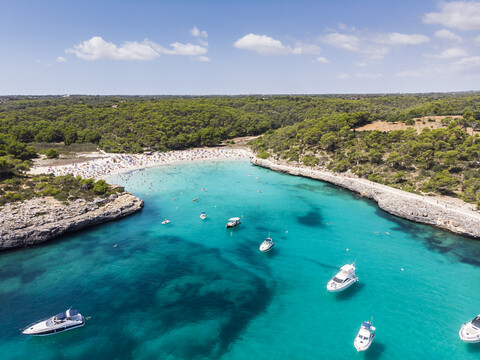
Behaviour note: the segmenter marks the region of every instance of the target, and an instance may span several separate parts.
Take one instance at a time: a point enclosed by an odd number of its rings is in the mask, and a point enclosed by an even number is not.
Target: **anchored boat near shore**
[[[337,292],[342,291],[346,289],[355,283],[358,279],[355,274],[355,267],[353,263],[351,264],[347,264],[341,267],[340,272],[335,275],[327,284],[327,290],[331,292]]]
[[[480,341],[480,315],[479,313],[472,321],[464,323],[461,328],[459,332],[459,335],[462,341],[469,343],[479,343]]]
[[[375,336],[375,332],[376,328],[372,326],[371,322],[367,321],[364,321],[361,325],[360,329],[354,341],[354,345],[357,351],[357,352],[366,351],[370,346]]]
[[[29,335],[44,336],[51,335],[62,332],[74,329],[75,328],[84,326],[85,320],[83,316],[76,310],[69,309],[64,312],[58,314],[44,320],[41,320],[23,329],[22,334]]]

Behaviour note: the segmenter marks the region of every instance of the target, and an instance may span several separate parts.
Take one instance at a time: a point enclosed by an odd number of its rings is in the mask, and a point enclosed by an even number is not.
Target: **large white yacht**
[[[227,228],[238,226],[241,222],[240,223],[240,218],[238,217],[234,217],[229,219],[227,224],[226,225]]]
[[[259,248],[260,251],[262,252],[266,252],[270,250],[274,245],[274,241],[269,237],[267,237],[262,243]]]
[[[353,263],[351,264],[347,264],[341,267],[340,272],[335,275],[327,284],[327,290],[333,292],[338,292],[346,289],[358,280],[355,274],[355,267]]]
[[[459,332],[459,335],[462,341],[469,343],[479,343],[480,341],[480,314],[479,314],[471,321],[463,324]]]
[[[75,310],[69,309],[64,312],[60,313],[45,320],[40,320],[40,321],[29,326],[22,331],[23,334],[28,335],[32,335],[45,336],[54,334],[70,330],[84,325],[85,321],[84,317]]]
[[[361,326],[359,331],[354,341],[354,345],[358,352],[367,350],[370,346],[375,336],[375,327],[372,326],[371,322],[365,321],[364,321]]]

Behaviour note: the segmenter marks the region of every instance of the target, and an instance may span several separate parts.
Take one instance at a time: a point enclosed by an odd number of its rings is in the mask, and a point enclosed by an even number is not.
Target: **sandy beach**
[[[252,163],[269,169],[294,175],[307,177],[328,182],[344,188],[376,201],[382,209],[396,216],[417,222],[431,225],[457,233],[474,237],[480,237],[480,213],[473,205],[456,198],[437,196],[431,197],[414,194],[356,177],[350,174],[340,174],[325,170],[313,169],[306,166],[256,158],[247,148],[222,148],[199,148],[187,150],[148,154],[120,154],[100,152],[92,155],[92,160],[54,166],[42,166],[38,164],[31,169],[30,174],[48,173],[56,176],[70,174],[84,178],[105,179],[111,176],[157,166],[163,166],[196,161],[229,160],[244,160],[251,159]]]
[[[30,171],[31,174],[52,174],[58,176],[70,174],[76,176],[80,176],[84,178],[104,179],[114,175],[157,166],[169,165],[194,161],[208,161],[222,159],[238,160],[241,159],[249,159],[252,155],[250,151],[246,149],[218,148],[198,148],[194,149],[161,153],[141,154],[121,154],[100,152],[95,154],[95,157],[91,160],[61,165],[42,166],[41,163],[34,166]]]

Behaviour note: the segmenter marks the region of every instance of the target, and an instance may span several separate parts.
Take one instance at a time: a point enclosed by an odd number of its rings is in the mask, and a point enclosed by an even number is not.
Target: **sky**
[[[480,90],[480,1],[382,0],[254,0],[155,0],[41,0],[0,0],[0,95],[43,95],[58,94],[121,95],[223,95],[270,94],[406,93],[465,91]]]

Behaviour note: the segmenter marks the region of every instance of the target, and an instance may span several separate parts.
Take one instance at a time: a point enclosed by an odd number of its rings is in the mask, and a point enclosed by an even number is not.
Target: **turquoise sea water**
[[[129,191],[145,200],[144,211],[127,218],[64,237],[41,246],[0,253],[0,359],[226,359],[479,359],[480,346],[461,343],[457,334],[461,324],[480,313],[480,242],[402,220],[385,213],[372,202],[325,183],[276,173],[239,161],[235,162],[208,162],[157,168],[111,178],[110,182],[124,184]],[[83,328],[48,337],[30,337],[22,335],[19,329],[34,321],[65,310],[72,305],[90,319]],[[327,293],[326,284],[342,265],[355,261],[359,281],[343,293]],[[375,341],[367,352],[357,355],[353,342],[361,322],[372,318],[377,330]],[[270,253],[259,253],[258,246],[269,233],[276,242]],[[224,229],[228,217],[241,216],[243,224],[231,230]],[[202,210],[208,214],[206,221],[198,218]],[[160,223],[165,217],[172,221],[167,226]]]

